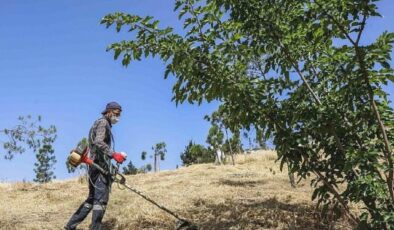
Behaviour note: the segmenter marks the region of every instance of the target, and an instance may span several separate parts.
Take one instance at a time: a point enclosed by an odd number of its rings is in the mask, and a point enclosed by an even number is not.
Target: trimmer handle
[[[120,175],[119,171],[117,167],[116,170],[114,174],[110,174],[107,170],[105,170],[100,166],[97,164],[93,162],[91,163],[93,164],[89,164],[92,166],[99,170],[99,171],[105,175],[111,175],[113,179],[113,181],[123,185],[126,183],[126,179],[121,173]]]
[[[93,162],[89,165],[95,167],[97,169],[102,173],[105,175],[109,175],[109,172],[108,171],[103,169],[102,167],[97,164]]]
[[[125,177],[121,174],[120,175],[119,170],[120,164],[119,163],[116,165],[114,174],[112,174],[108,171],[104,169],[100,166],[98,164],[94,163],[92,159],[89,158],[87,153],[90,151],[85,151],[85,152],[81,157],[81,162],[86,164],[97,169],[103,174],[107,176],[111,175],[114,181],[124,185],[126,182],[126,181]]]

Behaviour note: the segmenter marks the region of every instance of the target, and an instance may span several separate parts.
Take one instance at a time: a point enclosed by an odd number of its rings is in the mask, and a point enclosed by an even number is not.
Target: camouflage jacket
[[[109,121],[104,117],[103,117],[95,121],[89,133],[89,144],[91,151],[91,157],[94,161],[96,163],[108,171],[110,168],[111,163],[110,161],[112,157],[113,149],[110,148],[113,143],[113,138],[111,130],[112,127]]]

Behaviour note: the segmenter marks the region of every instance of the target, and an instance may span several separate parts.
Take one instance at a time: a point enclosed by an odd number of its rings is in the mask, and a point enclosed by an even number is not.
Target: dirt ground
[[[308,182],[301,182],[295,189],[290,186],[287,172],[280,172],[278,165],[275,161],[276,157],[275,151],[260,151],[252,154],[237,156],[235,167],[229,163],[223,166],[208,164],[195,165],[158,173],[141,174],[127,177],[128,184],[142,191],[156,201],[196,224],[201,229],[324,229],[351,229],[350,225],[344,219],[335,222],[321,216],[315,209],[316,204],[311,202],[311,189]],[[73,213],[86,198],[88,190],[85,178],[76,178],[68,181],[58,181],[43,185],[27,183],[0,184],[0,229],[61,229]],[[104,220],[104,229],[175,229],[175,219],[129,191],[120,189],[114,184]],[[90,216],[77,229],[89,229]]]

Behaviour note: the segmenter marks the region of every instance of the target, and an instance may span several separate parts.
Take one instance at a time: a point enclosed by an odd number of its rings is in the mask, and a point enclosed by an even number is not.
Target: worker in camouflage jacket
[[[114,141],[111,131],[112,125],[116,124],[119,120],[122,110],[121,106],[117,102],[112,102],[107,104],[106,108],[102,113],[103,116],[99,119],[95,121],[89,133],[89,138],[90,156],[94,162],[110,173],[112,169],[111,159],[113,159],[119,164],[123,163],[127,157],[125,153],[114,151]],[[96,230],[101,229],[101,224],[109,198],[110,189],[112,182],[112,178],[103,174],[97,169],[93,167],[88,168],[89,184],[89,192],[88,197],[81,205],[73,215],[65,227],[65,229],[70,230],[76,229],[76,226],[84,220],[91,210],[93,209],[91,229]]]

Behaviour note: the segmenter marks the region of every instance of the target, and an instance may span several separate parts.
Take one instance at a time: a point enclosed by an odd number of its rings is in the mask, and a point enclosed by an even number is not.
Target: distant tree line
[[[181,152],[180,157],[182,161],[182,164],[186,166],[194,164],[209,163],[215,162],[216,152],[219,148],[223,153],[223,155],[230,155],[231,157],[235,154],[243,153],[245,151],[241,139],[241,130],[235,130],[230,137],[224,126],[220,124],[217,114],[213,113],[212,117],[205,117],[206,120],[211,121],[211,126],[208,132],[206,140],[207,147],[201,144],[198,144],[191,140],[189,142],[186,146],[183,152]],[[252,142],[252,134],[248,131],[243,132],[243,138],[247,139],[249,146],[249,150],[256,149],[267,149],[266,139],[263,137],[262,133],[255,129],[255,137]]]

